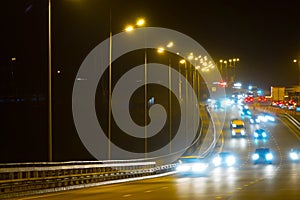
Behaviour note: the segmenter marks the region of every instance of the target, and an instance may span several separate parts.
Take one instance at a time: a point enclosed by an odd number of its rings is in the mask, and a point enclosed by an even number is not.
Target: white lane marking
[[[126,195],[121,196],[125,198],[128,197],[133,196],[130,194],[124,194]]]

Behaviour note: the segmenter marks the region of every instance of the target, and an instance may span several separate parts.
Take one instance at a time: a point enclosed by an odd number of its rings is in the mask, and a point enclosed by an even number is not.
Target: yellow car
[[[244,137],[246,136],[245,125],[243,121],[244,120],[238,119],[232,119],[230,123],[231,137]]]

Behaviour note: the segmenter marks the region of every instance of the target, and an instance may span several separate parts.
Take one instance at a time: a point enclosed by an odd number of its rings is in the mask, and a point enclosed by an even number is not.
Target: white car
[[[300,148],[296,149],[291,149],[289,153],[289,156],[292,161],[300,161]]]
[[[183,156],[179,158],[177,168],[176,166],[176,171],[180,174],[190,175],[191,174],[198,174],[206,175],[208,170],[209,165],[207,161],[205,161],[205,159],[198,156]]]

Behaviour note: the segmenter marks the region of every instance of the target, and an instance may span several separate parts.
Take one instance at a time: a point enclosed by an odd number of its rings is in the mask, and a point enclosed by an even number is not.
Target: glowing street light
[[[168,48],[170,48],[174,46],[174,44],[171,40],[167,45]]]
[[[293,63],[297,63],[296,64],[298,63],[298,67],[297,65],[298,69],[298,83],[300,86],[300,60],[294,59],[293,58]]]
[[[129,32],[133,31],[135,27],[139,27],[144,26],[146,22],[145,19],[141,18],[139,19],[138,19],[135,26],[131,25],[127,25],[124,30],[127,32]]]
[[[110,143],[111,137],[111,120],[112,102],[111,104],[112,98],[112,31],[110,27],[109,47],[110,48],[109,51],[109,93],[108,112],[108,160],[110,160],[111,149],[111,141]],[[134,30],[135,27],[136,26],[142,26],[145,24],[145,20],[142,18],[141,18],[136,21],[136,25],[134,26],[133,25],[129,25],[125,27],[124,31],[126,32],[130,32]],[[146,72],[147,71],[146,66],[146,61],[147,63],[146,56],[146,51],[145,53],[145,96],[145,112],[147,103],[146,97],[147,93],[146,82],[147,81],[146,78],[147,73]],[[146,136],[145,139],[145,150],[147,149],[146,142]],[[147,131],[145,127],[145,135],[147,135]],[[146,111],[145,113],[145,120],[147,120],[146,113]],[[145,152],[145,157],[146,155],[146,150]]]
[[[162,47],[159,47],[157,50],[158,53],[162,53],[166,50]]]
[[[139,26],[143,26],[145,24],[145,20],[143,18],[139,18],[141,19],[138,19],[136,25]]]
[[[186,60],[185,59],[181,59],[179,62],[181,63],[179,64],[185,64],[186,62]]]
[[[130,32],[135,28],[131,25],[129,25],[125,27],[125,31],[128,32]]]

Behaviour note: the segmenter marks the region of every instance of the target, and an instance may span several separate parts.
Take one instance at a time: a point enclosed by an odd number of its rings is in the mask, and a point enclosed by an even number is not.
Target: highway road
[[[289,160],[288,155],[289,150],[294,147],[300,147],[300,141],[299,131],[293,129],[286,119],[277,118],[275,122],[267,122],[259,124],[249,124],[247,119],[245,119],[248,134],[246,138],[231,138],[230,134],[229,125],[230,119],[239,117],[237,105],[227,109],[226,122],[223,131],[224,143],[220,150],[233,152],[237,155],[239,163],[236,166],[228,168],[221,167],[217,168],[212,168],[207,176],[181,176],[175,175],[158,178],[132,182],[82,189],[42,195],[19,198],[25,200],[33,199],[62,200],[70,199],[74,200],[125,199],[136,199],[140,200],[153,199],[206,199],[229,199],[231,200],[276,199],[280,200],[285,199],[300,199],[300,163],[293,163]],[[270,147],[274,154],[276,159],[272,165],[266,164],[260,164],[254,165],[251,160],[251,156],[255,148],[263,146]],[[255,141],[252,136],[254,130],[259,127],[265,129],[270,133],[270,139],[263,141]],[[214,112],[224,112],[221,109]]]

